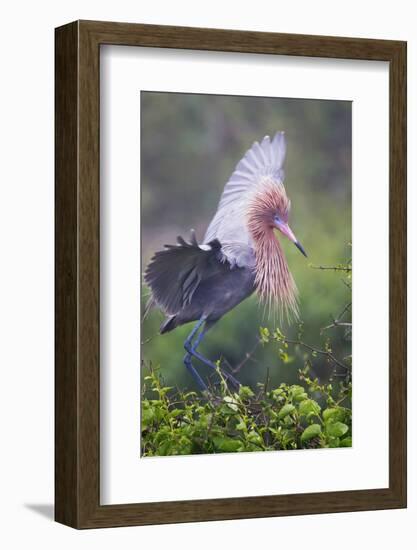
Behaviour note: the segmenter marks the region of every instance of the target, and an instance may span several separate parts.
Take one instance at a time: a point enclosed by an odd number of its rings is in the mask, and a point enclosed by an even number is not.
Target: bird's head
[[[263,189],[256,194],[251,203],[249,210],[249,228],[255,239],[270,235],[275,229],[291,241],[305,257],[308,257],[303,247],[294,234],[289,225],[289,216],[291,207],[291,203],[287,196],[283,185],[271,184],[273,185],[265,185]]]

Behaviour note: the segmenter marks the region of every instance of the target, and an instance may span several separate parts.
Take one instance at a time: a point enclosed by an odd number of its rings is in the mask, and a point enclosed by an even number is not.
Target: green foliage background
[[[167,243],[174,243],[177,235],[188,237],[191,228],[195,228],[198,239],[202,239],[208,224],[215,212],[222,191],[236,164],[253,142],[280,130],[285,130],[287,140],[286,175],[285,186],[292,203],[290,225],[308,253],[307,261],[289,241],[281,240],[290,267],[300,292],[300,315],[303,322],[303,340],[317,347],[324,347],[326,337],[331,336],[333,353],[341,358],[351,355],[351,343],[341,328],[333,329],[330,334],[321,334],[321,328],[330,324],[350,298],[350,290],[342,281],[344,273],[310,269],[309,264],[332,265],[348,262],[351,253],[351,102],[337,101],[240,97],[141,92],[142,271],[154,252]],[[254,346],[259,336],[259,326],[275,329],[273,320],[266,317],[256,297],[252,296],[224,317],[208,334],[200,350],[213,360],[224,358],[233,366],[239,364]],[[168,386],[195,389],[194,381],[183,366],[183,343],[192,326],[184,326],[162,336],[156,334],[163,317],[159,311],[153,311],[142,324],[142,362],[159,367],[159,372]],[[298,379],[297,369],[303,366],[302,355],[287,363],[273,347],[260,346],[239,373],[239,381],[252,387],[270,377],[271,387],[277,387],[283,382],[294,385]],[[332,366],[321,357],[312,358],[313,375],[326,382],[332,373]],[[299,327],[283,323],[280,327],[288,337],[295,337]],[[143,285],[142,300],[144,305],[149,290]],[[198,366],[204,377],[209,373],[204,366]]]

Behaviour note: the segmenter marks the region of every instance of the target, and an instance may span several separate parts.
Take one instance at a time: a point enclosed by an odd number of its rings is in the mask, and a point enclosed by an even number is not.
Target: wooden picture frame
[[[55,404],[56,470],[55,475],[56,487],[55,521],[77,528],[90,528],[200,521],[399,508],[406,507],[406,42],[206,29],[87,21],[77,21],[56,29],[56,300],[56,399]],[[389,61],[390,98],[389,103],[390,206],[389,291],[389,488],[318,493],[116,505],[100,505],[99,490],[100,401],[99,310],[99,97],[99,66],[100,46],[106,44],[281,55]]]

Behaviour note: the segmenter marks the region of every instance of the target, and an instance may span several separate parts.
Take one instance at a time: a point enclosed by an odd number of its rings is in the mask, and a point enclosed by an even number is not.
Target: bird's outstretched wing
[[[146,269],[144,277],[145,281],[152,290],[152,300],[169,315],[175,315],[191,302],[192,298],[202,279],[224,267],[220,262],[221,254],[221,243],[216,239],[204,245],[199,245],[192,230],[190,242],[186,242],[181,236],[177,237],[177,245],[165,245],[165,249],[156,253],[151,260]]]
[[[245,267],[249,256],[248,251],[251,246],[251,240],[247,229],[245,213],[247,204],[253,195],[264,184],[273,182],[279,185],[283,185],[284,175],[283,167],[286,151],[286,142],[284,132],[277,132],[272,140],[268,135],[264,137],[261,143],[255,142],[236,166],[234,171],[226,185],[222,194],[217,211],[208,228],[203,242],[209,242],[216,238],[222,243],[223,251],[228,261],[241,267]]]

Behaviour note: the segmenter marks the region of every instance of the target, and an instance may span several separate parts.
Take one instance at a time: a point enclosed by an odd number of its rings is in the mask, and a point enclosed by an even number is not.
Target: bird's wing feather
[[[177,238],[177,245],[165,245],[165,249],[156,253],[151,260],[145,271],[145,282],[151,287],[153,300],[169,315],[175,315],[190,303],[196,290],[203,279],[207,277],[220,266],[224,269],[220,259],[221,243],[215,239],[207,245],[199,246],[193,231],[190,242],[186,242],[181,236]]]
[[[251,240],[247,229],[245,215],[245,208],[251,197],[263,184],[273,182],[279,185],[283,185],[284,175],[283,167],[286,151],[286,144],[284,132],[277,132],[272,140],[268,135],[264,137],[261,143],[255,142],[236,166],[223,191],[217,211],[208,228],[204,240],[207,243],[217,238],[223,245],[223,251],[228,261],[241,267],[248,265],[247,261],[252,262],[251,249]]]

